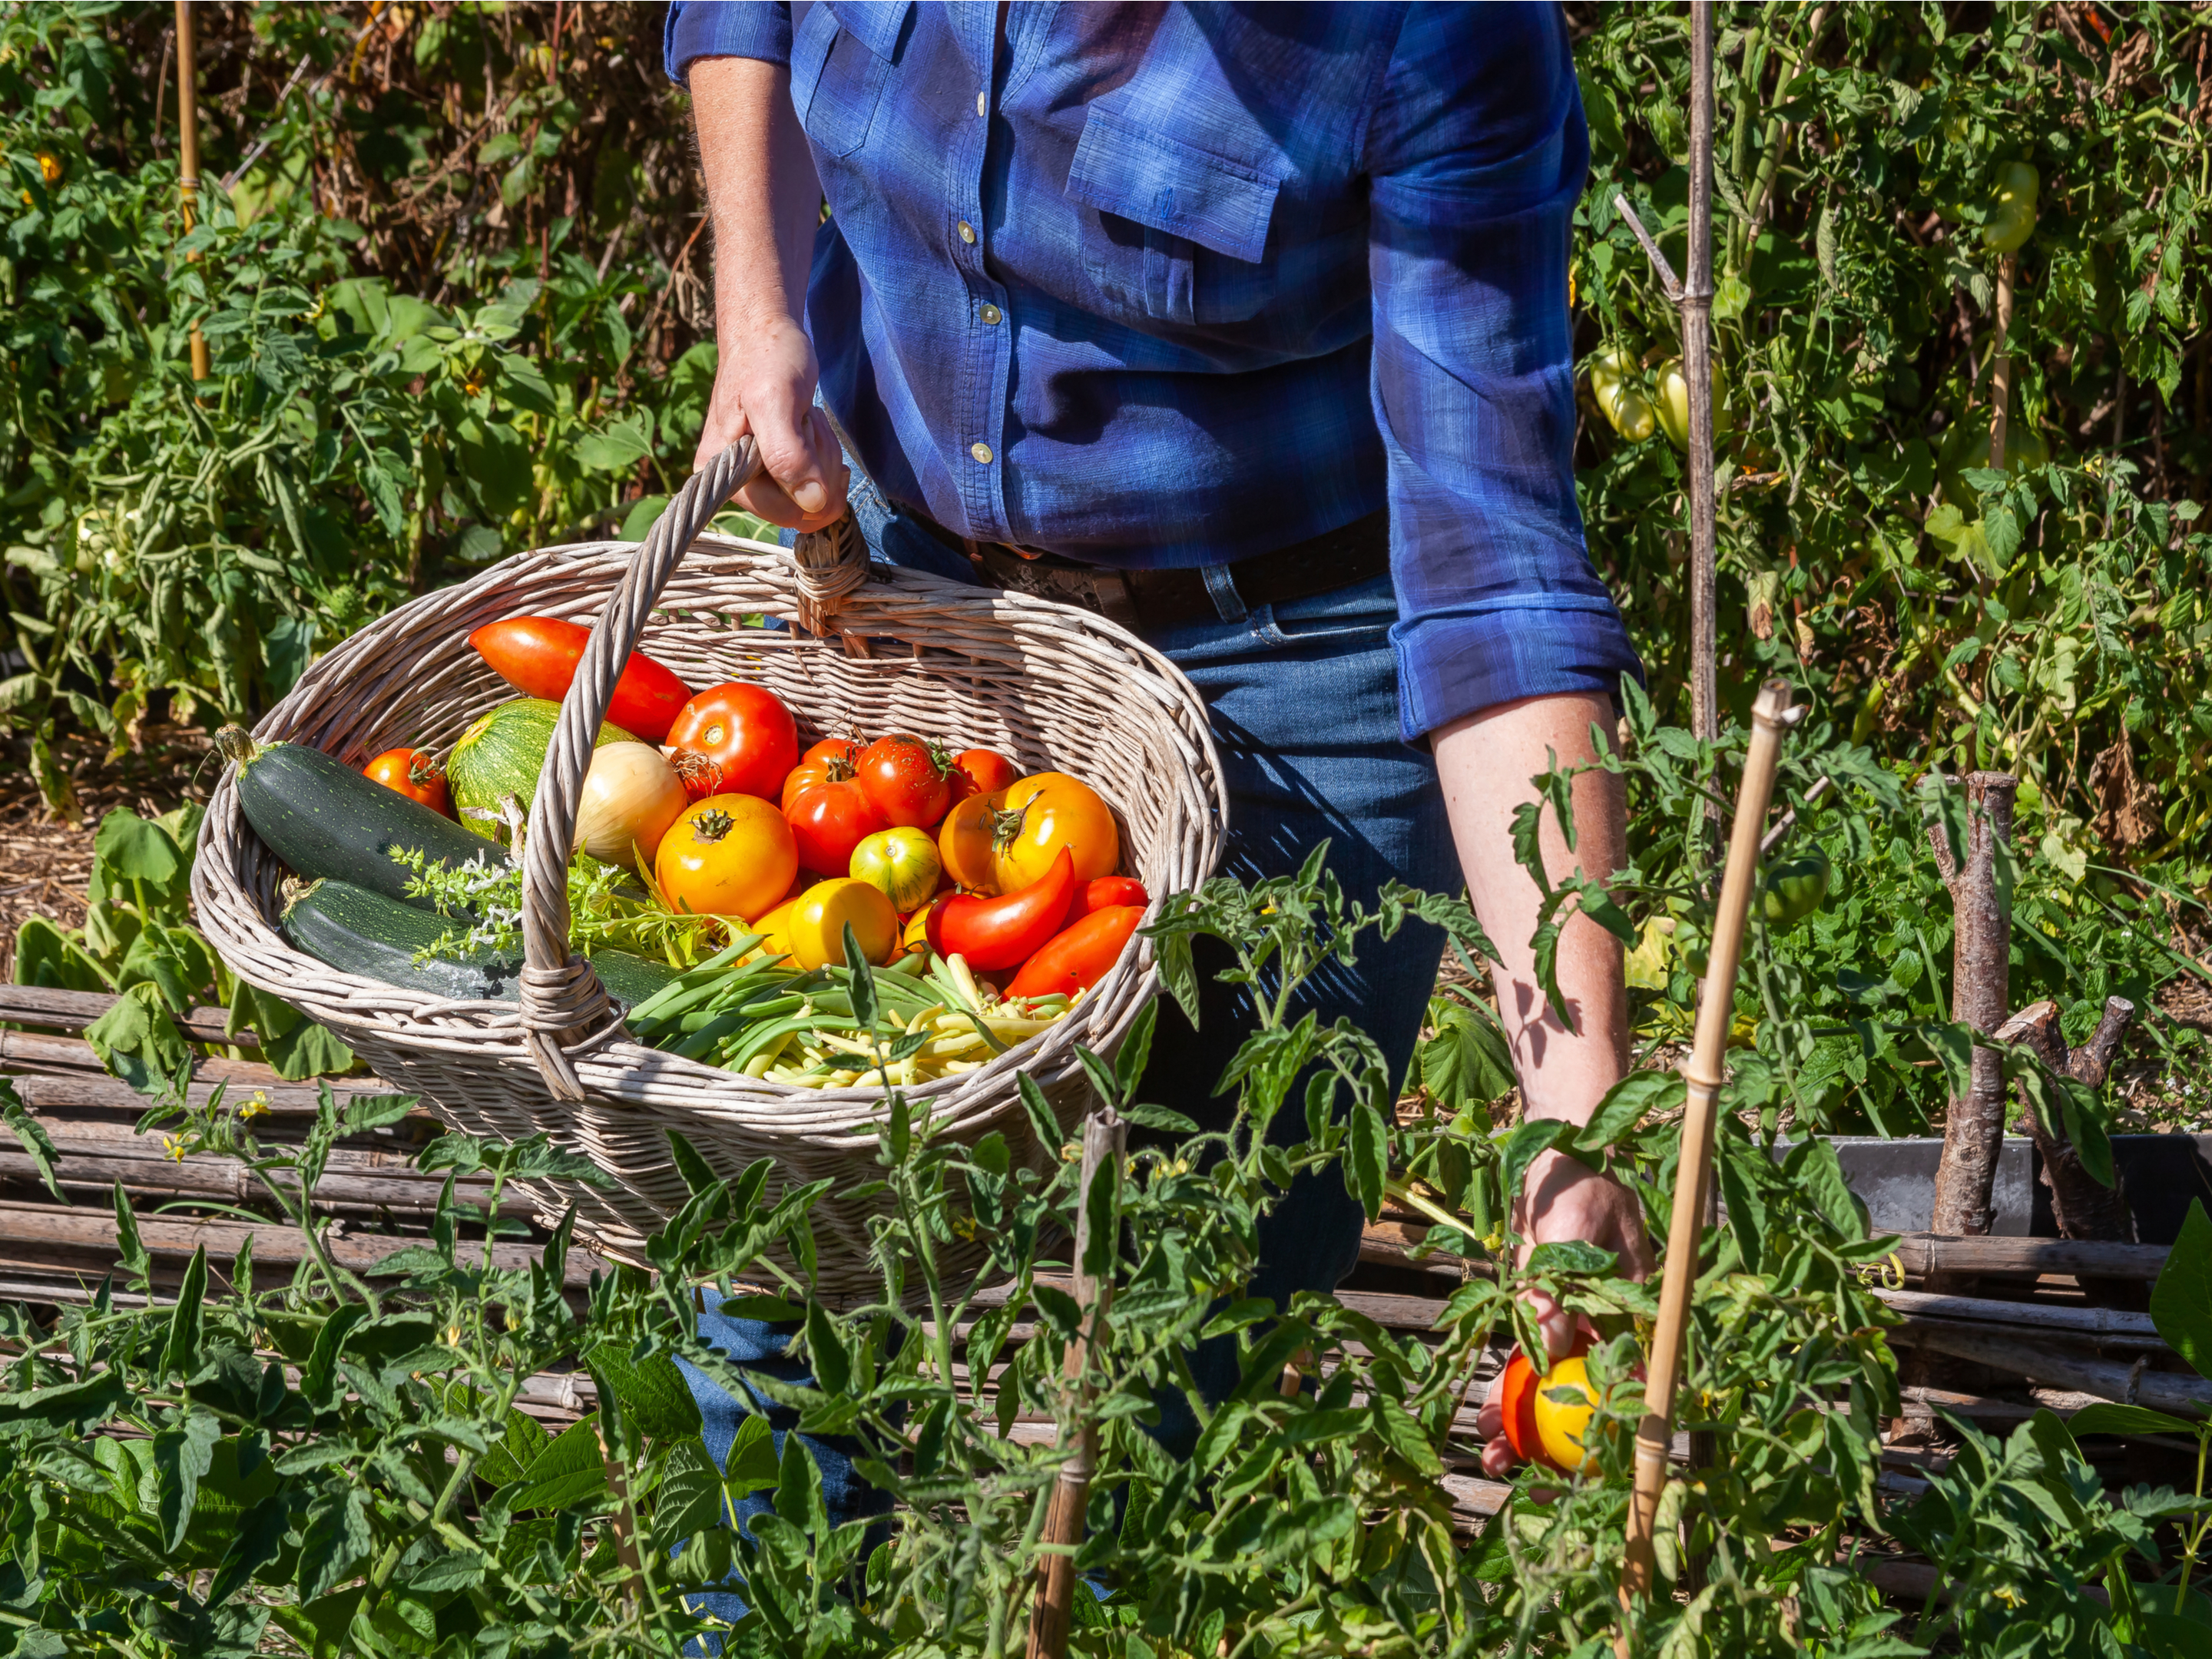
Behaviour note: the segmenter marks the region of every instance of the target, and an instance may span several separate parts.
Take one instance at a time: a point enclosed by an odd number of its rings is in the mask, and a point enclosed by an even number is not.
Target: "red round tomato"
[[[951,762],[942,748],[907,734],[894,734],[878,738],[860,752],[855,762],[858,782],[880,815],[894,827],[921,828],[934,825],[944,815],[952,799]]]
[[[958,752],[952,758],[953,799],[956,803],[975,794],[988,794],[1010,787],[1021,775],[1014,763],[1000,752],[984,748],[970,748]]]
[[[469,642],[500,676],[526,696],[558,702],[565,698],[592,630],[565,619],[526,616],[487,624],[470,633]],[[604,717],[606,721],[651,744],[663,743],[673,720],[692,694],[672,670],[642,653],[633,653],[617,681]]]
[[[763,686],[732,681],[700,692],[688,701],[668,729],[666,741],[679,750],[696,753],[720,768],[720,792],[747,794],[763,799],[775,799],[784,780],[799,762],[796,722],[782,702]]]
[[[1078,884],[1064,927],[1069,927],[1086,916],[1105,909],[1127,907],[1146,908],[1149,903],[1149,895],[1140,882],[1131,877],[1110,876]]]
[[[842,877],[849,870],[854,851],[868,836],[890,828],[856,782],[847,781],[818,784],[800,792],[784,811],[792,830],[801,866],[827,876]]]
[[[441,766],[431,751],[398,747],[379,755],[364,768],[364,775],[443,815],[453,817],[447,785]]]
[[[797,764],[782,781],[781,795],[781,805],[787,810],[799,793],[821,784],[851,781],[856,775],[855,763],[862,745],[853,739],[830,738],[814,743],[799,757]]]

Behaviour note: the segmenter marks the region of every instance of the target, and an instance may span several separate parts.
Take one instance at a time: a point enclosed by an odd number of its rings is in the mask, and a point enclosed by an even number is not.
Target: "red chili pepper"
[[[591,630],[565,619],[522,616],[485,625],[471,633],[468,641],[501,677],[523,695],[559,702],[566,697]],[[641,653],[633,653],[623,668],[604,719],[646,743],[659,745],[692,693],[672,670]]]
[[[929,914],[926,932],[931,947],[940,955],[961,955],[974,970],[988,972],[1013,968],[1027,960],[1058,933],[1076,884],[1072,856],[1063,847],[1043,878],[1016,892],[992,898],[956,892],[938,900]]]
[[[1133,878],[1115,876],[1097,878],[1079,885],[1062,927],[1071,927],[1084,917],[1104,909],[1130,906],[1144,908],[1149,904],[1149,895],[1141,883]]]
[[[1009,997],[1039,996],[1056,992],[1071,996],[1102,980],[1119,959],[1144,916],[1145,906],[1127,904],[1094,911],[1051,939],[1028,959],[1006,991]]]

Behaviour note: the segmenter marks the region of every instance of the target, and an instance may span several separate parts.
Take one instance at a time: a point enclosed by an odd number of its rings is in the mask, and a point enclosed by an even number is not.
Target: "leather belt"
[[[1196,620],[1218,620],[1223,614],[1206,568],[1122,569],[1083,563],[1048,553],[1033,553],[997,543],[954,542],[966,551],[982,579],[992,586],[1085,608],[1133,629],[1157,629]],[[1388,574],[1389,546],[1387,511],[1381,511],[1288,547],[1211,568],[1214,585],[1225,575],[1243,605],[1272,605],[1309,598]]]

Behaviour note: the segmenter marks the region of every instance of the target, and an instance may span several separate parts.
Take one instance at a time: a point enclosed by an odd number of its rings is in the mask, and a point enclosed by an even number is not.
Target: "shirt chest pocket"
[[[1077,205],[1084,268],[1108,304],[1147,318],[1188,325],[1249,320],[1268,305],[1279,283],[1278,261],[1267,257],[1268,232],[1280,181],[1152,131],[1103,105],[1091,106],[1065,188]]]
[[[836,3],[817,3],[809,8],[793,38],[792,58],[793,102],[811,142],[826,155],[844,157],[858,150],[866,139],[902,42],[914,0],[836,0]]]

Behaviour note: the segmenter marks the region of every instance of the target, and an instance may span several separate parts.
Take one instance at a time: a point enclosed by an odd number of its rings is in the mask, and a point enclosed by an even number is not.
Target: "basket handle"
[[[615,1012],[592,967],[570,951],[567,872],[581,787],[614,688],[665,584],[695,539],[728,500],[762,471],[754,440],[740,437],[686,481],[649,530],[591,634],[558,717],[532,805],[524,857],[522,922],[525,963],[520,980],[520,1021],[526,1047],[554,1097],[580,1103],[586,1092],[564,1047],[604,1027]],[[848,515],[823,531],[800,535],[795,546],[801,626],[820,635],[841,600],[866,578],[866,549]]]

